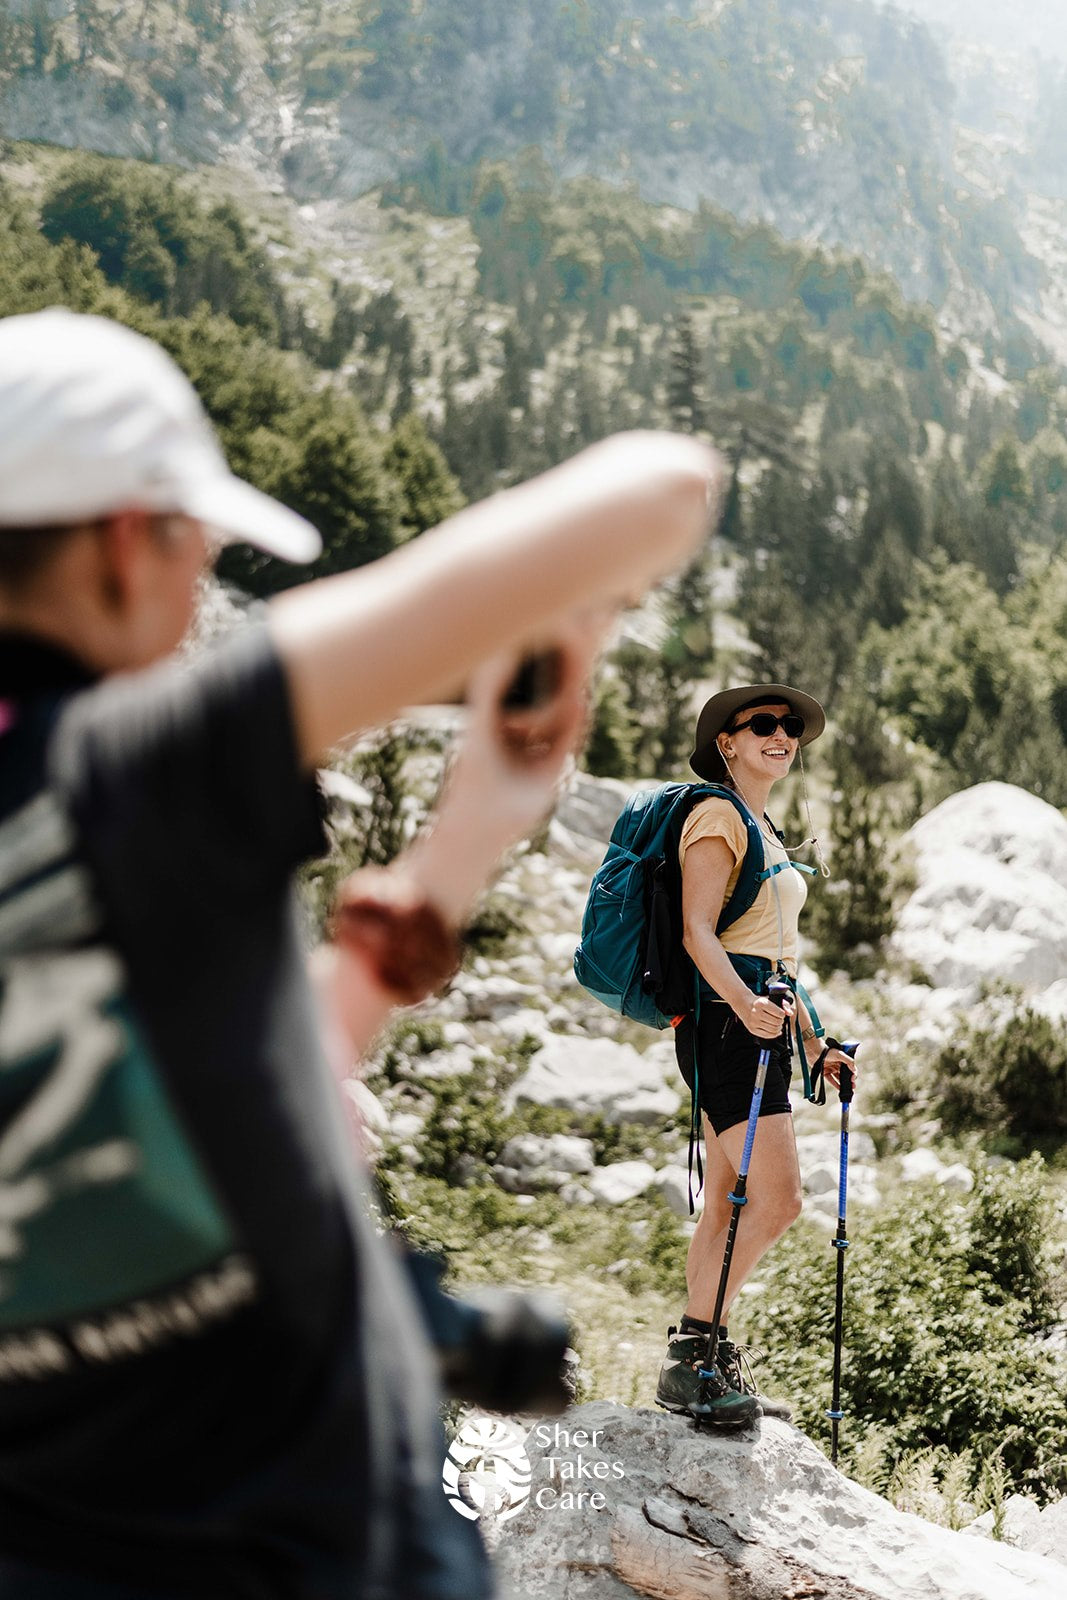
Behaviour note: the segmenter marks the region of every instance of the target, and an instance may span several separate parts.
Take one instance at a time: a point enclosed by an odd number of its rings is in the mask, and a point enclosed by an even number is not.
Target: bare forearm
[[[717,458],[703,446],[674,435],[634,434],[607,441],[543,477],[466,510],[450,522],[370,567],[290,591],[271,604],[271,625],[290,680],[301,755],[309,764],[347,734],[388,719],[401,708],[456,688],[479,662],[507,642],[535,639],[564,611],[632,595],[680,564],[699,544],[720,482]]]
[[[715,992],[739,1015],[746,1013],[755,997],[733,967],[722,944],[710,928],[687,930],[684,941],[686,950],[703,976]]]

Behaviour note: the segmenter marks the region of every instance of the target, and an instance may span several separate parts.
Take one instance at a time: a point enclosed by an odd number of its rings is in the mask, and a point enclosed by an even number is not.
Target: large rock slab
[[[599,1402],[570,1411],[559,1421],[534,1424],[525,1438],[533,1474],[530,1497],[524,1509],[497,1524],[492,1535],[505,1600],[622,1600],[637,1595],[669,1600],[782,1600],[783,1596],[822,1596],[826,1600],[1063,1600],[1064,1566],[1045,1557],[944,1529],[894,1509],[888,1502],[843,1477],[812,1442],[786,1424],[765,1418],[757,1430],[734,1439],[701,1432],[681,1418]]]
[[[1067,971],[1067,821],[1057,809],[1020,788],[993,781],[955,794],[919,821],[905,838],[913,850],[918,884],[898,918],[894,941],[900,954],[917,964],[938,988],[974,989],[983,979],[999,979],[1034,990],[1048,988]]]
[[[677,1090],[665,1081],[662,1055],[646,1058],[629,1045],[606,1039],[590,1039],[577,1035],[551,1035],[534,1056],[527,1071],[510,1090],[507,1099],[509,1107],[522,1102],[566,1108],[580,1115],[599,1114],[612,1123],[654,1123],[678,1113],[680,1102]]]
[[[1053,1559],[1067,1566],[1067,1499],[1050,1503],[1043,1508],[1024,1496],[1016,1494],[1004,1501],[1001,1537],[1009,1545]],[[994,1511],[988,1511],[969,1525],[964,1531],[994,1537]],[[1063,1576],[1063,1592],[1067,1594],[1067,1570]]]

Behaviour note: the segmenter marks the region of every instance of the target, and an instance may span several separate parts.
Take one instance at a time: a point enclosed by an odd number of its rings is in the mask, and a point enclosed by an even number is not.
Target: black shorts
[[[748,1121],[760,1050],[768,1043],[750,1034],[730,1007],[721,1002],[706,1004],[701,1009],[697,1055],[699,1104],[717,1135]],[[789,1033],[783,1032],[780,1038],[770,1041],[770,1054],[759,1116],[791,1114],[788,1092],[791,1075],[792,1059]],[[675,1045],[679,1068],[691,1094],[693,1087],[693,1045],[696,1021],[689,1015],[675,1028]]]

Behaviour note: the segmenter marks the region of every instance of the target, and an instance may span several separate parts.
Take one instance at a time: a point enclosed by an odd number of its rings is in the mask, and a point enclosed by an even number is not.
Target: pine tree
[[[880,965],[882,947],[893,928],[891,881],[884,832],[884,814],[877,791],[856,783],[834,792],[831,825],[832,849],[830,879],[815,881],[807,927],[818,948],[817,966],[824,971],[840,968],[854,978],[872,977]]]
[[[627,778],[633,773],[636,729],[623,688],[618,678],[606,674],[602,677],[597,693],[590,732],[583,758],[584,768],[596,777]]]
[[[441,449],[429,437],[421,419],[413,411],[401,419],[392,431],[383,456],[383,466],[393,479],[400,499],[400,526],[397,537],[406,540],[442,522],[459,510],[464,502],[458,482],[450,470]]]
[[[668,383],[668,406],[673,426],[680,431],[694,433],[705,430],[707,426],[707,411],[700,359],[692,319],[688,312],[682,311],[675,320],[670,349],[670,361]]]

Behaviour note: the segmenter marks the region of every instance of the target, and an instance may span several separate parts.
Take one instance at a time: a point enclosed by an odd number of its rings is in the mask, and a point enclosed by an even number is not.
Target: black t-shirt
[[[433,1363],[401,1270],[367,1218],[363,1185],[321,1053],[291,899],[291,870],[325,845],[316,791],[297,763],[285,679],[264,628],[254,627],[191,668],[171,666],[90,686],[71,659],[31,641],[0,637],[0,1556],[136,1587],[146,1594],[316,1600],[476,1600],[490,1589],[480,1551],[442,1494]]]

